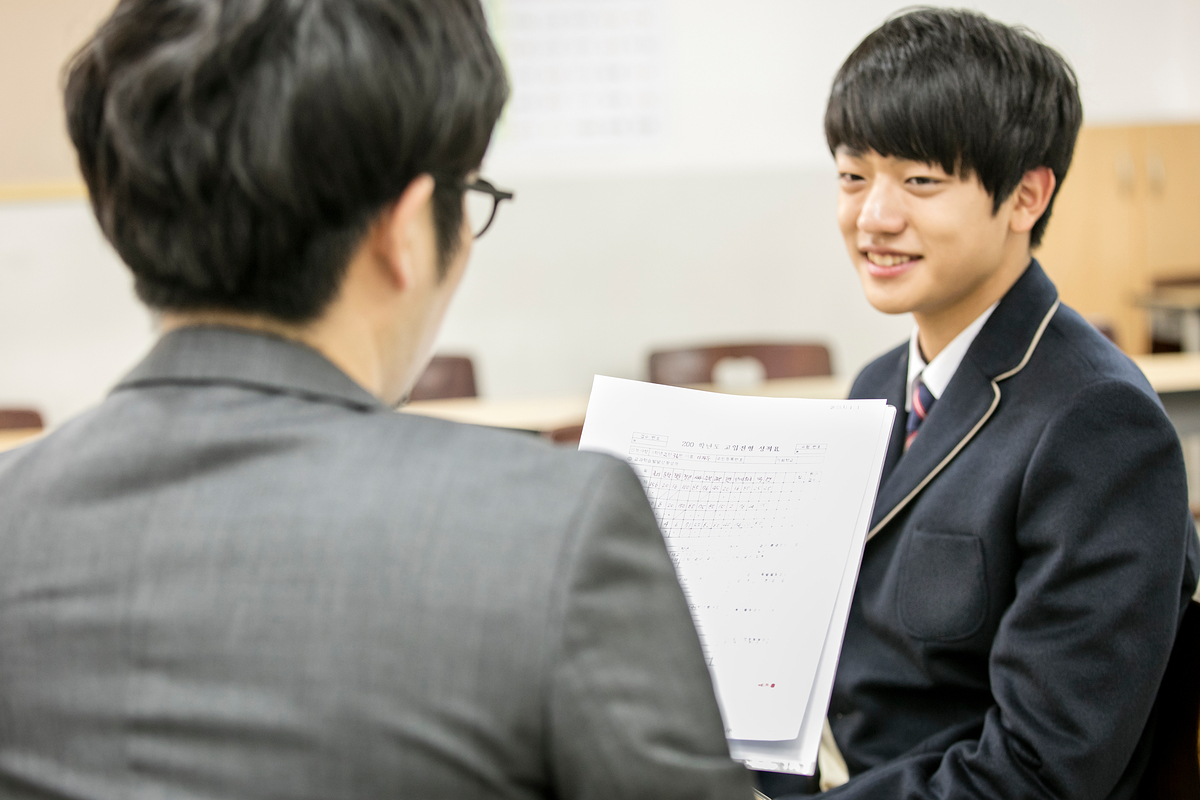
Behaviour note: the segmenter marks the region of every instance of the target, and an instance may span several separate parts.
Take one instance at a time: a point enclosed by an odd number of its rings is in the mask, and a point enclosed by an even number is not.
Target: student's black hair
[[[843,64],[835,78],[826,111],[825,130],[831,153],[840,147],[940,165],[949,174],[975,175],[993,199],[996,212],[1028,171],[1041,166],[1050,167],[1060,188],[1070,164],[1083,113],[1076,78],[1065,58],[1023,28],[1007,26],[972,11],[916,7],[890,19],[864,39]],[[1031,246],[1039,245],[1051,213],[1052,201],[1031,232]]]
[[[316,319],[336,294],[352,254],[373,221],[421,173],[436,178],[433,206],[442,273],[460,240],[464,178],[480,164],[508,94],[507,79],[478,0],[123,0],[67,67],[65,97],[68,127],[101,229],[134,273],[137,293],[151,307],[168,310],[235,310],[297,323]]]

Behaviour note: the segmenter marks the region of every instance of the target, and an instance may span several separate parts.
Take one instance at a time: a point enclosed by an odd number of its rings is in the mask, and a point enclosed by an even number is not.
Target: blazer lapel
[[[1035,259],[1027,270],[1008,292],[972,344],[943,395],[934,405],[910,449],[904,453],[902,438],[897,446],[894,428],[891,446],[901,451],[895,456],[889,453],[868,536],[868,541],[883,530],[969,442],[995,412],[1001,401],[1000,383],[1020,371],[1031,357],[1058,306],[1057,290]],[[903,427],[904,390],[901,386],[897,424]],[[902,358],[903,382],[907,380],[906,358]]]
[[[900,506],[955,449],[989,413],[995,397],[990,380],[969,359],[964,359],[944,393],[934,404],[918,435],[908,451],[904,451],[904,400],[897,403],[897,423],[890,446],[898,452],[895,466],[882,482],[871,524],[871,536],[881,527],[881,522],[900,510]],[[894,457],[889,453],[888,462]]]

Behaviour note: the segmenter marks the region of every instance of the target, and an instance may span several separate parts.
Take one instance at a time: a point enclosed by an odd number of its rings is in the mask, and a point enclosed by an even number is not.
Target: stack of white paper
[[[655,511],[689,603],[716,689],[733,755],[753,768],[812,775],[852,597],[895,411],[882,401],[829,401],[727,395],[596,376],[579,448],[610,453],[631,462],[642,480]]]

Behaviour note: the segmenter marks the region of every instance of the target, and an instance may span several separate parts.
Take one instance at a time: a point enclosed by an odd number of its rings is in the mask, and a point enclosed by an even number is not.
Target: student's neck
[[[1027,247],[1015,255],[1005,259],[1005,263],[982,284],[958,301],[944,308],[931,312],[914,311],[913,316],[918,328],[918,344],[927,363],[937,357],[954,339],[991,306],[1004,297],[1029,266],[1033,257]]]
[[[196,311],[192,312],[162,312],[159,318],[159,327],[163,334],[185,327],[198,326],[215,326],[245,329],[269,334],[301,343],[319,352],[354,381],[376,397],[383,397],[384,381],[374,335],[362,325],[345,324],[346,320],[334,320],[329,313],[317,321],[306,324],[293,324],[267,317],[230,311]]]

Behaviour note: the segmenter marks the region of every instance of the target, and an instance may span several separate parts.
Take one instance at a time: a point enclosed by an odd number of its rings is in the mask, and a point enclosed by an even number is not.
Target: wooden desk
[[[457,422],[538,432],[549,432],[559,428],[583,424],[588,401],[586,396],[517,400],[491,400],[483,398],[464,398],[414,402],[402,408],[401,412],[429,416]],[[804,397],[818,399],[838,399],[844,397],[850,385],[846,380],[834,377],[807,378],[770,380],[753,387],[720,388],[713,384],[699,384],[688,388],[737,394],[779,397]]]
[[[539,432],[548,432],[561,427],[582,424],[589,399],[585,396],[518,400],[491,400],[483,398],[462,398],[413,402],[403,407],[400,412],[433,417],[461,423]]]
[[[1181,437],[1200,435],[1200,353],[1168,353],[1133,357],[1135,362],[1143,372],[1161,399],[1168,415]]]
[[[1154,389],[1160,394],[1193,391],[1200,391],[1200,353],[1162,353],[1151,355],[1134,356],[1133,360],[1146,376]]]
[[[587,396],[515,400],[491,400],[483,398],[469,398],[414,402],[401,411],[471,424],[544,432],[582,423],[586,412]],[[1140,355],[1134,359],[1163,401],[1168,413],[1181,435],[1200,434],[1200,354],[1177,354]],[[749,387],[719,387],[713,384],[698,384],[688,388],[746,395],[824,399],[839,399],[847,396],[851,383],[848,379],[836,376],[788,379],[774,379]]]
[[[519,400],[493,400],[482,398],[466,398],[413,402],[401,411],[463,423],[540,432],[546,432],[584,422],[588,399],[585,395],[553,398],[538,398]],[[1200,354],[1161,354],[1134,358],[1162,399],[1168,413],[1181,435],[1200,434]],[[824,399],[843,399],[849,391],[850,381],[842,377],[829,376],[770,380],[753,387],[718,387],[712,384],[700,384],[688,388],[746,395]],[[14,447],[40,434],[39,430],[21,429],[0,432],[0,451]]]
[[[42,429],[33,428],[29,429],[22,429],[0,430],[0,451],[8,450],[35,438],[43,433]]]

